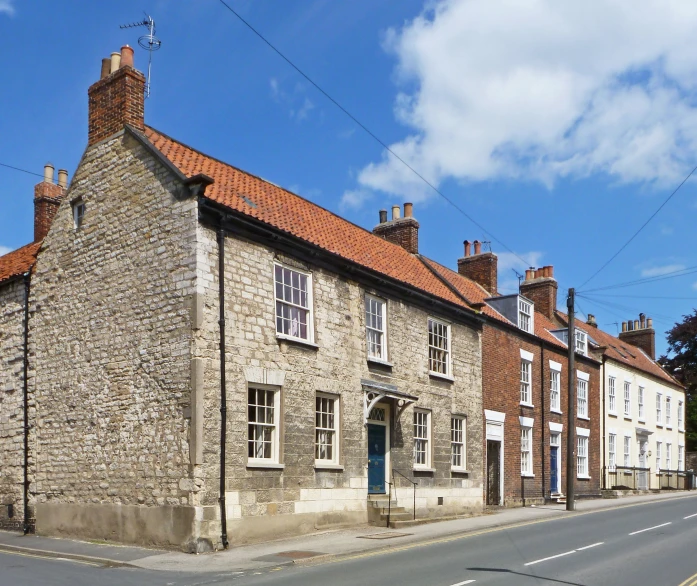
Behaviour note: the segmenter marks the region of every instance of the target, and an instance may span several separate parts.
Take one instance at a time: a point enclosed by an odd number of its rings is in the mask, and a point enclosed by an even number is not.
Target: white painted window
[[[684,446],[680,445],[678,445],[678,470],[683,472],[684,468]]]
[[[248,391],[248,462],[279,462],[279,446],[278,419],[280,395],[280,391],[266,388],[250,387]]]
[[[582,355],[587,355],[587,334],[581,330],[575,328],[575,340],[576,344],[575,347],[577,352]]]
[[[577,413],[578,417],[588,417],[588,381],[577,379]]]
[[[73,202],[72,206],[74,225],[74,229],[76,230],[80,229],[83,223],[84,218],[86,211],[86,206],[84,202],[80,199],[76,200],[78,201]]]
[[[662,442],[658,441],[656,443],[656,472],[660,471],[661,467],[662,447]]]
[[[666,396],[665,401],[665,421],[666,427],[672,427],[671,409],[671,405],[672,401],[670,396]]]
[[[609,455],[608,462],[610,470],[614,470],[616,466],[616,434],[610,433],[608,437],[608,451]]]
[[[683,431],[684,427],[684,405],[683,401],[679,401],[678,404],[677,416],[678,422],[678,429]]]
[[[521,427],[521,475],[526,476],[530,476],[533,474],[532,465],[532,427]]]
[[[451,326],[433,318],[428,318],[429,350],[429,371],[435,374],[450,376],[451,372],[450,359],[450,346]]]
[[[625,380],[624,385],[624,417],[631,417],[631,383]]]
[[[656,393],[656,422],[658,425],[662,425],[662,394],[660,393]]]
[[[577,476],[584,477],[588,477],[588,437],[578,436],[577,439]]]
[[[527,332],[532,333],[534,332],[533,323],[533,305],[529,302],[523,299],[519,298],[519,305],[518,322],[519,328]]]
[[[366,294],[365,299],[366,333],[368,357],[385,361],[387,360],[386,329],[386,303],[382,300]]]
[[[466,467],[466,418],[459,416],[453,416],[451,419],[451,468],[463,471]]]
[[[615,377],[609,377],[608,386],[608,398],[609,406],[608,404],[609,413],[616,414],[616,381]]]
[[[520,403],[528,405],[532,404],[531,395],[531,380],[532,362],[521,358],[520,397]]]
[[[313,342],[312,311],[312,289],[311,275],[276,263],[275,270],[276,329],[278,335]]]
[[[339,456],[339,400],[338,396],[319,393],[316,396],[315,452],[315,457],[316,463],[323,464],[339,464]]]
[[[645,418],[645,410],[644,401],[645,389],[641,385],[638,389],[638,416],[640,421],[643,421]]]
[[[666,470],[670,471],[671,470],[672,460],[672,444],[670,443],[666,443],[666,457],[665,455]]]
[[[431,464],[431,448],[430,444],[431,432],[431,421],[430,412],[416,409],[414,411],[414,467],[430,468]]]
[[[560,410],[560,372],[555,370],[550,370],[550,383],[551,387],[550,392],[551,392],[550,399],[550,406],[551,410]]]
[[[624,457],[623,462],[625,467],[631,467],[631,436],[624,436]]]

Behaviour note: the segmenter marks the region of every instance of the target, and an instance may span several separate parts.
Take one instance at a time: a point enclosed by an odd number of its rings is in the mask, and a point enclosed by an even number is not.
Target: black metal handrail
[[[395,473],[410,482],[413,486],[413,518],[415,521],[416,515],[416,506],[415,502],[416,500],[416,488],[419,483],[412,478],[410,478],[398,470],[394,469],[392,471],[393,483],[394,481],[394,475]],[[396,483],[395,486],[395,495],[397,498],[396,487]]]

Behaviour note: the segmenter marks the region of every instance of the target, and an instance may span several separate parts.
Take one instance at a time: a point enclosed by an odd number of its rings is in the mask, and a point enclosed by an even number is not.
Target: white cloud
[[[642,277],[651,277],[664,275],[670,273],[677,271],[680,271],[686,268],[685,265],[679,264],[668,264],[670,265],[665,265],[653,267],[642,269],[641,274]]]
[[[2,246],[0,244],[0,256],[2,256],[12,251],[14,249],[8,248],[10,247]]]
[[[428,3],[423,13],[399,29],[388,30],[383,46],[397,58],[397,79],[403,86],[395,101],[395,116],[410,129],[410,134],[390,147],[435,184],[451,177],[462,182],[507,178],[539,181],[551,186],[558,178],[605,175],[620,183],[646,183],[662,186],[681,177],[697,151],[697,35],[697,2],[690,0],[587,0],[583,2],[560,2],[556,0],[443,0]],[[359,185],[418,200],[432,195],[423,183],[391,156],[367,165],[358,175]]]
[[[299,121],[303,120],[307,118],[310,111],[315,108],[314,104],[308,99],[310,98],[305,97],[303,104],[295,113],[292,109],[291,111],[291,115],[295,114],[295,118]]]
[[[314,103],[305,95],[305,89],[302,84],[296,83],[292,91],[289,92],[284,90],[276,78],[271,78],[269,81],[271,92],[271,96],[274,101],[289,107],[289,114],[291,118],[299,122],[307,119],[309,114],[315,107]]]
[[[513,293],[518,291],[518,279],[513,271],[523,275],[525,270],[530,267],[539,267],[543,253],[536,251],[531,251],[526,253],[521,253],[517,256],[510,252],[497,252],[498,262],[498,290],[502,293]],[[523,262],[518,256],[522,257],[527,262]]]
[[[361,189],[357,189],[355,190],[349,190],[345,191],[340,201],[339,208],[340,206],[340,211],[344,212],[349,209],[359,209],[367,201],[373,197],[374,193],[369,190]]]
[[[14,8],[12,0],[0,0],[0,14],[4,13],[10,15],[8,16],[13,16],[15,12],[15,8]]]

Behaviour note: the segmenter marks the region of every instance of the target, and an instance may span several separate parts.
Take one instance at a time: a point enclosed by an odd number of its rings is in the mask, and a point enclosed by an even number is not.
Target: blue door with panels
[[[368,490],[369,494],[385,494],[385,482],[386,426],[380,425],[368,424]]]
[[[559,447],[555,446],[551,446],[551,450],[550,465],[551,469],[550,474],[550,489],[552,493],[559,493],[558,465],[558,453]]]

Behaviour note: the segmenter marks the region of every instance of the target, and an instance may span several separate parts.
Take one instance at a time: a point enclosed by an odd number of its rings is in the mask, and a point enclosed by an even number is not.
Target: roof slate
[[[10,279],[24,274],[31,270],[36,261],[36,257],[41,246],[41,242],[28,244],[18,249],[4,255],[0,257],[0,283]]]

